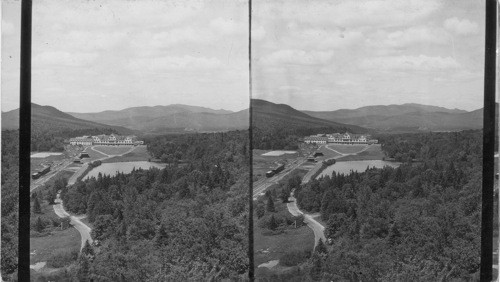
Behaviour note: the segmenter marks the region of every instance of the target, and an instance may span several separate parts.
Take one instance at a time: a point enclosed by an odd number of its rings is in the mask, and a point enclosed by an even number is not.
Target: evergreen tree
[[[47,203],[48,201],[49,205],[51,205],[55,204],[56,192],[54,188],[52,188],[48,190],[46,197]]]
[[[272,196],[269,194],[267,202],[266,210],[269,212],[275,212],[274,202]]]
[[[263,216],[264,216],[265,212],[265,208],[263,203],[259,202],[257,205],[255,210],[256,214],[259,219]]]
[[[290,193],[286,187],[282,187],[280,195],[280,197],[283,203],[288,203],[288,199],[290,195]]]
[[[81,251],[81,257],[84,257],[91,260],[94,258],[95,254],[94,250],[93,249],[88,240],[87,240],[82,250]]]
[[[271,215],[269,222],[269,229],[274,231],[277,227],[278,225],[276,220],[274,216],[275,215]]]
[[[315,252],[316,252],[320,254],[325,254],[327,253],[327,249],[322,239],[320,238],[316,247],[315,248]]]
[[[41,211],[41,207],[37,196],[34,200],[33,207],[33,212],[38,214],[42,213]]]
[[[42,221],[40,217],[38,217],[36,223],[35,228],[37,232],[41,232],[43,231],[45,227],[43,222]]]
[[[311,268],[309,273],[312,280],[314,281],[318,281],[321,279],[322,265],[322,261],[321,257],[318,253],[314,252],[311,258],[312,262],[312,268]]]
[[[155,238],[156,244],[160,246],[168,243],[168,233],[166,228],[164,224],[162,223],[159,228]]]
[[[82,282],[91,281],[90,278],[90,263],[88,258],[84,256],[81,256],[79,260],[79,267],[76,274],[76,280]]]

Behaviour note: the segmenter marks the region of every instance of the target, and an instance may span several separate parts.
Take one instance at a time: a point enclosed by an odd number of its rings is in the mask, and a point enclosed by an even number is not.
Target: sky
[[[314,1],[292,0],[253,0],[252,41],[252,97],[279,103],[284,103],[301,110],[312,110],[325,111],[346,108],[351,109],[369,105],[416,103],[468,110],[473,110],[483,107],[484,69],[484,1],[459,0],[455,1],[439,0],[358,0]]]
[[[33,2],[32,57],[32,102],[43,105],[50,105],[66,112],[97,112],[107,110],[119,110],[127,107],[184,104],[236,111],[248,108],[249,103],[248,36],[248,3],[242,0],[180,1],[139,0],[135,1],[109,0],[38,0]],[[2,111],[8,111],[19,107],[20,1],[4,0],[2,4]]]

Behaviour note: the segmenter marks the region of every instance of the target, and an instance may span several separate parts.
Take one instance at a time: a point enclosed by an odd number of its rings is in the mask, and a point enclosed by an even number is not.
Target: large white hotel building
[[[320,134],[308,136],[304,138],[304,142],[308,144],[312,143],[319,144],[333,143],[344,144],[371,144],[378,143],[378,140],[372,139],[370,135],[364,134],[353,134],[347,132],[343,134],[339,133],[325,134]]]
[[[72,145],[82,145],[86,146],[97,145],[140,145],[144,144],[144,141],[139,141],[136,136],[122,136],[114,134],[108,135],[104,135],[90,136],[85,136],[72,138],[68,141]]]

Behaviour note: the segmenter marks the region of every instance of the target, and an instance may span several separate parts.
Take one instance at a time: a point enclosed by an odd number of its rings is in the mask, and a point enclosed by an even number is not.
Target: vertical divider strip
[[[18,241],[18,281],[29,281],[30,277],[29,258],[30,260],[29,243],[30,203],[30,153],[31,131],[31,46],[32,40],[31,36],[32,32],[32,0],[22,0],[21,7],[21,30],[20,63],[20,99],[19,130],[19,196]]]
[[[493,215],[494,193],[493,189],[494,183],[494,149],[495,137],[494,133],[495,121],[495,87],[496,65],[496,38],[497,0],[487,0],[485,7],[486,11],[485,24],[485,57],[484,80],[484,101],[483,124],[483,153],[482,198],[481,250],[481,262],[480,277],[481,281],[492,281],[493,259]]]

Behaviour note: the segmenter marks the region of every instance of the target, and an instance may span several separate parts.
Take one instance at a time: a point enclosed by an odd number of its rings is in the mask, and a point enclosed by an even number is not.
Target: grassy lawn
[[[95,146],[94,148],[99,151],[109,155],[119,155],[124,153],[130,150],[132,146]]]
[[[147,146],[143,145],[140,145],[135,147],[133,151],[122,156],[113,157],[105,160],[102,162],[107,163],[122,162],[143,161],[148,161],[151,157],[148,151],[147,150]]]
[[[65,251],[69,251],[74,249],[79,250],[80,248],[81,240],[79,232],[74,228],[70,226],[69,228],[62,230],[55,228],[51,231],[51,235],[40,237],[30,237],[30,259],[30,264],[47,261],[54,254]],[[42,215],[48,218],[53,218],[58,219],[59,217],[55,213],[52,206],[45,203],[41,204],[42,210]],[[31,215],[35,217],[38,215]]]
[[[326,146],[341,153],[345,154],[356,153],[367,147],[367,145],[361,144],[355,144],[351,145],[343,144],[327,144]]]
[[[348,161],[367,160],[382,160],[385,156],[384,152],[382,151],[381,146],[380,144],[372,144],[367,150],[357,154],[358,155],[351,155],[339,158],[337,161]]]
[[[86,150],[90,157],[90,159],[82,159],[85,160],[92,161],[103,158],[107,157],[107,156],[98,152],[94,150],[90,147],[89,146]]]
[[[288,229],[285,233],[277,235],[267,236],[262,235],[262,230],[256,226],[254,229],[254,245],[255,253],[254,258],[256,267],[261,264],[273,260],[277,260],[287,252],[296,250],[300,251],[305,250],[312,250],[314,246],[314,233],[309,227],[303,226],[296,229]]]
[[[34,264],[38,262],[45,262],[53,255],[61,252],[80,249],[81,240],[79,232],[73,227],[70,227],[66,229],[61,231],[55,231],[50,235],[43,237],[38,237],[30,238],[30,254],[35,253],[34,255],[30,255],[30,264]]]
[[[322,146],[318,151],[322,152],[324,155],[325,156],[321,157],[322,161],[323,159],[327,159],[339,156],[341,155],[333,151],[328,149],[324,146]]]

